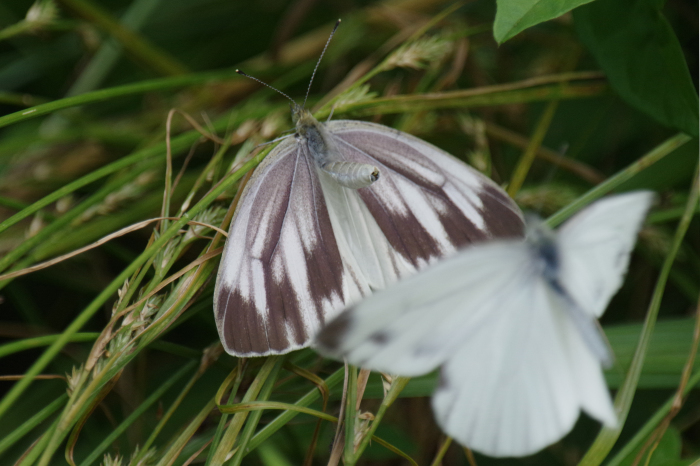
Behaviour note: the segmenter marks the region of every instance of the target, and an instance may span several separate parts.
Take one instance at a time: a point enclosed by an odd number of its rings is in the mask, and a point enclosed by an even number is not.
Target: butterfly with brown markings
[[[318,122],[305,107],[278,91],[291,101],[296,133],[282,140],[260,164],[245,187],[231,226],[217,277],[213,308],[221,341],[229,354],[242,357],[282,354],[308,346],[317,330],[344,308],[374,291],[385,287],[468,244],[494,238],[523,236],[524,225],[521,211],[497,184],[441,149],[401,131],[377,124],[350,120]]]

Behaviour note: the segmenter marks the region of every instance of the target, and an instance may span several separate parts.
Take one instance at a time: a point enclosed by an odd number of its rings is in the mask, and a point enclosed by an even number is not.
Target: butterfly
[[[523,236],[524,224],[521,211],[501,188],[489,179],[439,148],[403,132],[374,123],[346,120],[319,122],[304,108],[290,99],[296,132],[277,145],[256,169],[245,188],[233,218],[217,276],[214,298],[215,321],[223,346],[229,354],[241,357],[281,354],[308,346],[313,336],[325,321],[373,290],[381,289],[467,244],[494,238]]]
[[[542,222],[528,219],[525,239],[497,240],[470,246],[419,273],[373,295],[344,311],[319,332],[314,343],[319,351],[362,367],[403,376],[419,376],[439,368],[439,383],[432,397],[432,409],[440,427],[458,442],[481,453],[497,457],[529,455],[560,439],[573,427],[581,409],[607,426],[616,426],[616,417],[601,369],[612,363],[612,354],[597,321],[621,285],[637,235],[654,196],[651,192],[641,191],[607,197],[587,207],[554,232]]]

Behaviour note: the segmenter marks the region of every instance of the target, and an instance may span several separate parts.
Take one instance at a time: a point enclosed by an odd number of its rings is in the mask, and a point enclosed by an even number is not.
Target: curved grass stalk
[[[282,410],[311,415],[323,420],[335,423],[338,423],[338,418],[324,412],[289,403],[269,401],[257,401],[243,402],[232,405],[223,405],[218,408],[224,413],[231,414],[242,412],[269,410]]]
[[[246,360],[242,359],[238,359],[238,363],[237,367],[224,381],[219,388],[215,396],[216,403],[220,408],[219,400],[221,400],[225,391],[232,385],[231,391],[229,395],[229,401],[233,401],[237,395],[241,383],[243,379]],[[211,445],[218,445],[225,430],[228,423],[229,415],[224,413],[221,417],[217,428],[211,441]],[[210,464],[215,450],[211,447],[204,466],[209,466]]]
[[[517,82],[462,90],[413,95],[403,95],[365,100],[337,107],[334,112],[355,116],[367,116],[440,109],[477,107],[525,103],[554,100],[561,100],[597,96],[607,91],[608,85],[601,81],[597,73],[583,72],[573,72],[535,78]],[[317,113],[319,119],[327,116],[329,109]],[[573,83],[568,81],[583,81]]]
[[[289,409],[278,416],[255,434],[249,443],[248,448],[253,450],[290,421],[300,412],[296,410]],[[318,388],[314,388],[304,396],[299,399],[293,406],[300,408],[306,407],[322,396]],[[341,368],[325,379],[326,386],[330,389],[343,380],[344,374],[344,368]]]
[[[175,439],[161,455],[160,460],[155,464],[158,466],[168,466],[173,464],[192,437],[211,413],[211,412],[216,406],[216,401],[212,399],[206,403],[195,417],[179,435]]]
[[[320,411],[292,404],[280,402],[260,401],[253,401],[246,403],[241,403],[227,407],[219,407],[224,411],[229,413],[246,412],[250,411],[261,412],[266,409],[271,410],[277,409],[300,414],[308,414],[323,420],[335,423],[338,423],[338,418]],[[407,460],[414,466],[418,464],[408,455],[387,442],[371,434],[367,434],[368,438],[374,441]],[[256,447],[262,442],[258,442],[254,445]],[[253,449],[249,443],[249,451]]]
[[[0,358],[22,351],[49,345],[55,341],[61,335],[47,335],[33,338],[27,338],[13,342],[0,345]],[[99,333],[91,332],[75,333],[69,341],[72,342],[83,342],[94,341],[99,335]]]
[[[668,414],[672,410],[675,398],[675,394],[665,402],[633,437],[626,443],[624,447],[617,452],[606,464],[606,466],[618,466],[639,447],[646,438],[652,433]],[[689,380],[682,393],[684,395],[686,395],[700,384],[700,372],[696,372]]]
[[[210,447],[216,451],[211,457],[211,463],[215,465],[223,464],[227,461],[240,432],[247,417],[247,413],[243,412],[233,418],[223,434],[219,443]],[[274,379],[283,361],[284,357],[267,357],[243,398],[242,403],[253,401],[257,398],[269,378]]]

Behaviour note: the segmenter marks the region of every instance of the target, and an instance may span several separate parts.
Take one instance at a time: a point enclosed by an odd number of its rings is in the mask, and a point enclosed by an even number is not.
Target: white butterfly
[[[292,101],[292,114],[297,134],[282,141],[261,163],[246,186],[231,225],[216,282],[214,309],[219,334],[227,353],[242,357],[284,353],[307,346],[324,321],[375,289],[380,289],[468,243],[494,238],[522,236],[524,227],[520,210],[495,183],[435,146],[400,131],[373,123],[343,120],[320,123],[306,110]]]
[[[612,360],[606,340],[596,321],[621,285],[638,231],[654,196],[651,192],[635,192],[601,199],[571,219],[555,233],[541,223],[529,224],[526,240],[498,240],[469,247],[423,271],[373,295],[336,317],[316,337],[316,346],[322,352],[366,368],[404,376],[419,376],[440,367],[440,383],[432,399],[434,414],[443,430],[463,445],[493,457],[529,455],[562,438],[573,426],[581,410],[610,427],[617,421],[601,368]]]

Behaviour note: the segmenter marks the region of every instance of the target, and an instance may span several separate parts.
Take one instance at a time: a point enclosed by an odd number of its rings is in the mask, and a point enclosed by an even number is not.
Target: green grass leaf
[[[599,0],[574,11],[575,24],[581,39],[606,73],[613,89],[631,106],[645,113],[662,124],[682,131],[693,136],[698,136],[698,94],[693,84],[683,52],[674,32],[662,13],[660,2],[653,0]]]

